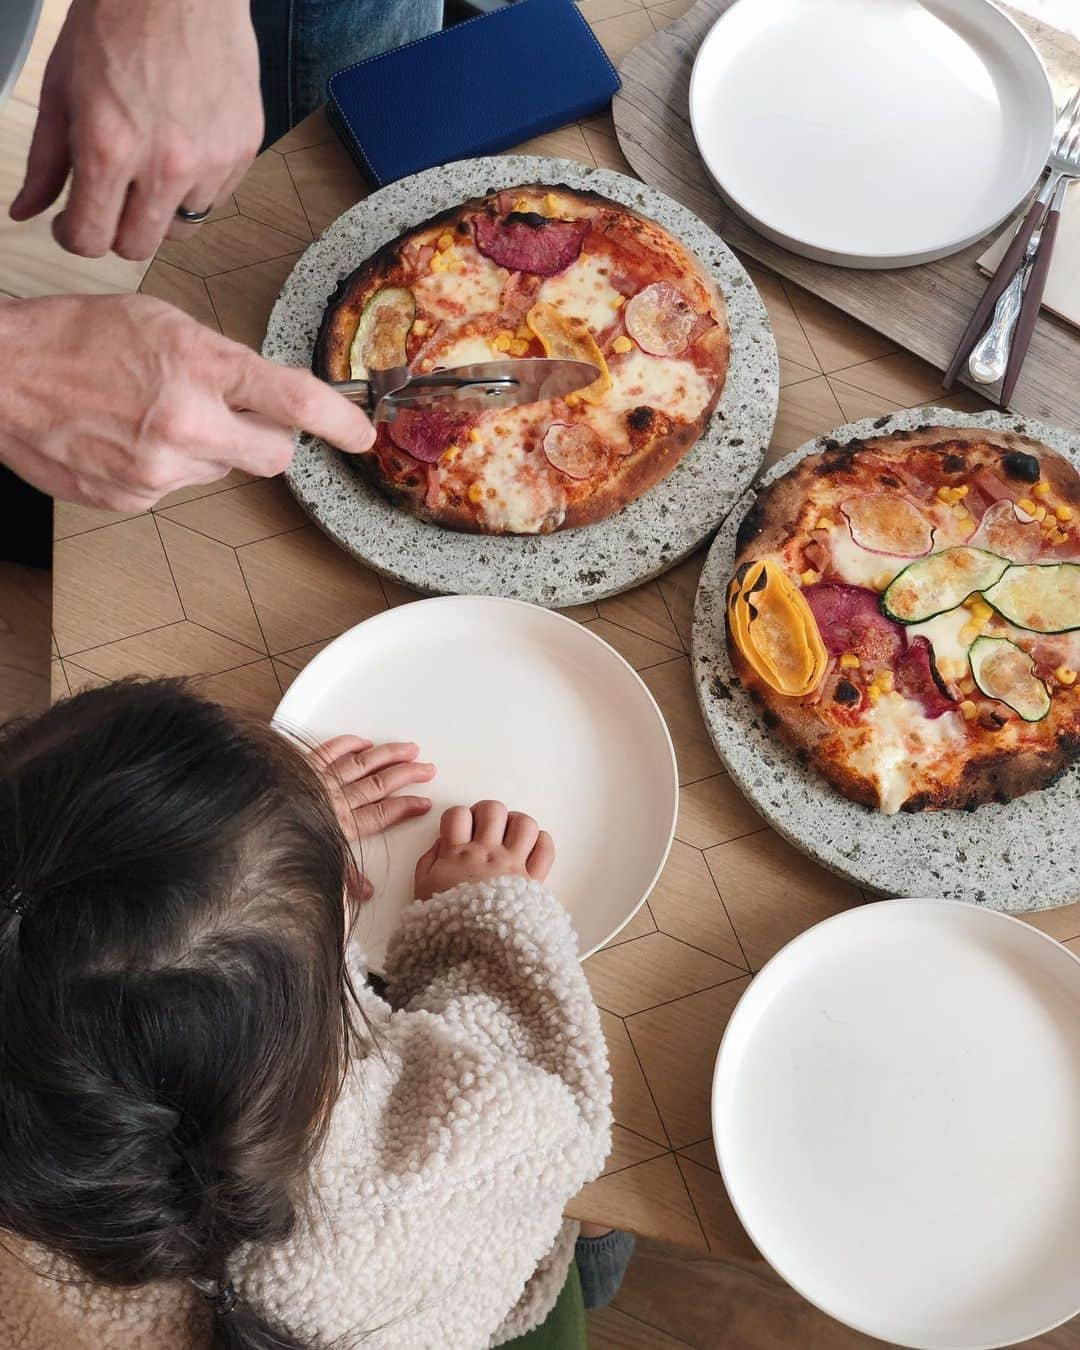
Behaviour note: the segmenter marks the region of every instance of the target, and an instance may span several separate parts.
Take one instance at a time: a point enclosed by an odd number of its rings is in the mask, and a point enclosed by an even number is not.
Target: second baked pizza
[[[700,436],[723,390],[731,347],[724,301],[709,273],[679,240],[653,221],[592,191],[562,186],[525,184],[464,202],[391,241],[341,282],[326,311],[312,360],[316,374],[331,380],[363,378],[368,370],[406,364],[416,373],[506,358],[551,357],[590,361],[599,370],[595,383],[563,400],[477,413],[438,409],[406,412],[380,425],[374,453],[358,460],[358,468],[394,502],[427,520],[456,530],[492,534],[543,534],[600,521],[638,497],[670,473]]]
[[[1046,445],[1016,432],[957,426],[932,426],[839,444],[827,441],[760,493],[741,523],[726,601],[728,651],[736,676],[763,710],[765,725],[847,796],[888,813],[1004,802],[1051,783],[1080,756],[1080,479],[1071,463]]]

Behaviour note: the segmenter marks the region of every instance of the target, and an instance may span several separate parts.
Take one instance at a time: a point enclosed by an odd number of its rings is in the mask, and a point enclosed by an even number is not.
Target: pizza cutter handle
[[[987,286],[971,317],[943,379],[942,386],[945,390],[951,389],[973,346],[989,322],[996,303],[1022,264],[1031,237],[1044,215],[1056,179],[1053,173],[1034,201]]]
[[[352,403],[356,404],[369,414],[373,413],[373,390],[368,380],[332,381],[332,387]]]

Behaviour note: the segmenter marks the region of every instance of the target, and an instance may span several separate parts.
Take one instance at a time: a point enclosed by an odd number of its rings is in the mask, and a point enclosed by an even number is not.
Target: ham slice
[[[929,719],[935,719],[947,712],[956,710],[957,704],[945,691],[943,683],[933,663],[931,644],[925,636],[919,635],[914,639],[895,664],[895,687],[898,692],[920,704]]]
[[[435,465],[450,445],[459,443],[466,438],[477,419],[475,414],[438,408],[440,409],[402,409],[388,425],[390,438],[397,447],[421,462]]]
[[[1012,501],[1000,499],[987,509],[976,531],[968,542],[970,546],[985,549],[1015,563],[1025,564],[1033,562],[1039,557],[1042,545],[1042,536],[1038,521],[1019,510]]]
[[[523,271],[542,276],[552,276],[568,267],[580,254],[589,225],[587,221],[567,221],[549,218],[534,212],[511,212],[502,217],[483,214],[473,217],[474,235],[478,250],[498,265],[513,271]]]
[[[904,635],[902,627],[881,613],[878,593],[867,588],[829,582],[805,587],[802,592],[813,614],[826,649],[832,656],[854,651],[863,661],[892,664],[904,649]]]

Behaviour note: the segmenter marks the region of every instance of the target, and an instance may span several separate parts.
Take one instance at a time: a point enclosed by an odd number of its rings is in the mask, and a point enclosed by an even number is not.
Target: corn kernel
[[[447,270],[447,259],[445,254],[437,251],[432,256],[430,264],[430,271],[433,273],[441,273]]]
[[[979,597],[976,595],[971,595],[961,602],[963,607],[970,610],[976,602]]]
[[[958,505],[953,508],[958,524],[965,526],[973,522],[973,518],[968,510],[960,505]]]
[[[969,492],[969,484],[962,484],[954,488],[954,494],[955,498],[960,499],[967,496]]]
[[[554,195],[550,192],[545,195],[544,202],[545,208],[551,215],[555,215],[559,208],[558,202]]]
[[[800,574],[800,579],[804,585],[814,585],[820,578],[820,574],[816,571],[812,569],[807,569]]]
[[[883,692],[892,692],[894,687],[894,678],[892,670],[881,670],[875,675],[873,683]]]
[[[879,701],[881,691],[875,686],[872,683],[867,689],[867,695],[871,704],[875,704]]]
[[[975,685],[973,679],[968,675],[957,682],[959,690],[967,697],[971,695],[975,692]]]
[[[521,357],[525,355],[529,347],[529,342],[523,339],[515,338],[510,343],[509,348],[510,354],[516,357]]]
[[[937,490],[936,494],[941,501],[948,503],[952,501],[952,489],[945,485],[941,485]]]
[[[960,630],[959,639],[964,645],[970,645],[981,633],[981,624],[972,622],[967,624]]]
[[[1037,507],[1035,502],[1029,498],[1019,499],[1017,505],[1028,514],[1034,516],[1036,512]]]
[[[441,457],[441,461],[446,464],[452,464],[460,454],[460,446],[454,444],[447,447]]]
[[[1046,507],[1040,504],[1036,506],[1033,512],[1031,513],[1037,521],[1041,522],[1045,520],[1047,515]]]
[[[509,351],[512,339],[507,335],[503,334],[499,334],[493,341],[491,345],[497,351],[505,353]]]
[[[514,333],[508,329],[499,330],[495,337],[500,338],[504,338],[508,341],[514,339]]]
[[[1073,519],[1074,513],[1072,509],[1066,505],[1060,505],[1055,510],[1055,515],[1058,521],[1067,522]]]
[[[527,324],[521,324],[515,332],[514,336],[520,339],[531,341],[534,335]]]
[[[579,396],[575,393],[571,393],[566,395],[564,402],[569,406],[575,406],[579,401]]]
[[[469,485],[467,493],[469,501],[475,504],[480,503],[483,498],[484,490],[479,483],[475,482]]]
[[[990,605],[980,598],[975,598],[971,607],[972,621],[985,622],[992,617],[993,611]]]
[[[1062,664],[1054,673],[1055,677],[1059,684],[1066,686],[1071,686],[1077,681],[1077,672]]]
[[[619,335],[612,342],[612,351],[619,354],[624,354],[632,350],[633,344],[631,340],[625,335]]]
[[[479,443],[482,438],[480,431],[474,427],[469,430],[469,440],[474,443]]]
[[[425,336],[428,330],[428,325],[426,320],[418,319],[412,324],[412,331],[418,336]]]
[[[938,662],[939,671],[943,678],[954,682],[962,678],[965,668],[960,661],[944,659]]]
[[[529,208],[529,199],[525,197],[520,197],[514,204],[513,210],[519,212],[527,211]]]
[[[622,295],[618,295],[613,304],[616,309],[620,308],[625,302],[626,297]]]
[[[972,720],[975,716],[977,712],[977,706],[971,699],[965,699],[959,703],[959,709],[966,720]]]
[[[1066,542],[1069,536],[1066,532],[1059,529],[1053,529],[1046,534],[1046,542],[1051,546],[1058,546]]]
[[[447,232],[440,235],[437,240],[437,248],[441,251],[445,251],[452,247],[454,240],[452,234]]]
[[[828,517],[823,515],[818,517],[814,529],[828,530],[832,528],[834,522]]]
[[[880,592],[885,590],[889,585],[893,579],[894,573],[886,571],[878,575],[872,582],[873,587]]]
[[[860,669],[861,663],[859,656],[852,652],[846,652],[840,658],[840,667],[846,669]]]
[[[1048,483],[1041,480],[1034,485],[1032,492],[1032,497],[1045,497],[1049,494],[1050,488]]]

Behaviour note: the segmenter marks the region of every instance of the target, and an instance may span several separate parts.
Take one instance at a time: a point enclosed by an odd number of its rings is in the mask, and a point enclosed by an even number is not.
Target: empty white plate
[[[1002,913],[941,900],[892,900],[853,909],[817,925],[786,946],[756,977],[731,1018],[718,1056],[712,1096],[714,1135],[725,1184],[744,1226],[766,1259],[799,1292],[833,1317],[865,1333],[916,1350],[981,1350],[1012,1345],[1060,1325],[1080,1307],[1080,960],[1042,933]]]
[[[415,741],[439,772],[431,784],[410,790],[432,798],[433,812],[365,845],[363,863],[377,894],[364,911],[357,934],[376,970],[401,910],[412,898],[415,861],[434,839],[441,812],[450,805],[494,797],[534,816],[556,841],[557,859],[549,884],[572,915],[583,957],[604,943],[632,917],[652,888],[669,853],[677,812],[678,782],[673,748],[664,719],[644,683],[619,654],[579,623],[544,609],[508,599],[468,596],[431,599],[391,609],[346,632],[315,657],[290,686],[275,715],[275,724],[321,740],[348,732],[381,741]]]
[[[702,158],[725,200],[763,235],[812,259],[858,267],[897,267],[945,256],[981,237],[1008,216],[1034,184],[1047,156],[1054,120],[1053,96],[1041,59],[1022,31],[988,0],[736,0],[705,37],[694,65],[689,98],[692,127]]]

